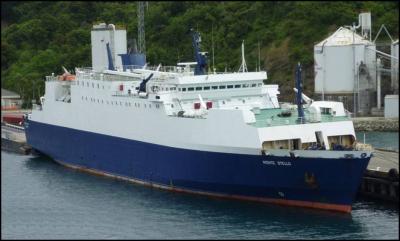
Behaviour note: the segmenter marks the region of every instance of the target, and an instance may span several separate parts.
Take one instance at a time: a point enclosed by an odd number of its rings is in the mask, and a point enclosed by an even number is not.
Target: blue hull
[[[278,203],[301,206],[331,209],[341,211],[350,211],[353,200],[370,157],[359,159],[330,159],[281,157],[210,152],[175,148],[99,134],[35,122],[26,120],[26,135],[28,144],[58,161],[69,166],[111,175],[166,188],[204,194]],[[265,165],[262,161],[274,161],[287,165]],[[315,182],[309,182],[310,175],[314,175]]]

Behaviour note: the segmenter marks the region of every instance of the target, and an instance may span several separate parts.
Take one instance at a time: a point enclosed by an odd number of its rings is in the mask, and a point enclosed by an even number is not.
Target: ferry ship
[[[28,144],[63,165],[85,171],[126,180],[163,189],[219,197],[346,212],[351,212],[352,204],[364,173],[372,154],[370,149],[357,142],[353,124],[341,102],[313,101],[302,93],[301,68],[297,68],[297,105],[282,104],[278,102],[279,86],[263,84],[268,75],[265,71],[225,73],[206,72],[206,52],[200,52],[200,35],[194,31],[192,37],[196,62],[177,63],[177,66],[146,66],[144,55],[127,53],[126,36],[112,25],[100,24],[92,28],[92,68],[75,68],[74,76],[67,71],[61,76],[46,76],[44,96],[40,98],[40,103],[25,118],[24,125]]]

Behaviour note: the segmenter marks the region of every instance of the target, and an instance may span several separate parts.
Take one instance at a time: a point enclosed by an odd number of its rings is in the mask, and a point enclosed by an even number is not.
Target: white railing
[[[92,67],[84,67],[82,68],[76,68],[76,72],[79,73],[77,72],[86,73],[92,73],[94,72]]]
[[[74,85],[76,84],[76,80],[62,80],[62,76],[46,76],[46,81],[58,81],[62,83],[64,85]]]

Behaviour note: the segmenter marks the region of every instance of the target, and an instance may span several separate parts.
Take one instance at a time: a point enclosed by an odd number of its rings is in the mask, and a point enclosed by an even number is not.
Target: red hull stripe
[[[172,186],[168,186],[152,183],[146,182],[139,180],[131,178],[119,176],[95,170],[68,164],[55,160],[59,163],[64,166],[81,171],[87,172],[93,174],[123,180],[130,182],[136,183],[156,188],[168,190],[176,192],[188,193],[204,195],[212,197],[226,198],[231,199],[251,201],[270,203],[281,205],[302,207],[318,209],[336,211],[348,213],[352,212],[351,211],[351,205],[347,205],[333,204],[314,202],[293,200],[289,200],[268,198],[251,197],[245,196],[223,194],[198,191],[183,189]]]

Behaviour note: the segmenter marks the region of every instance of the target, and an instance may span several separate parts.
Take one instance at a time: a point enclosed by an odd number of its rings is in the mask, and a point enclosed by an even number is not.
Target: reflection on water
[[[392,210],[363,201],[354,203],[354,212],[347,214],[258,203],[212,198],[196,195],[176,193],[93,175],[69,169],[55,163],[49,157],[27,157],[2,152],[2,238],[134,238],[138,239],[159,238],[174,239],[178,238],[201,239],[221,238],[226,239],[329,239],[393,238],[398,236],[398,210]]]

